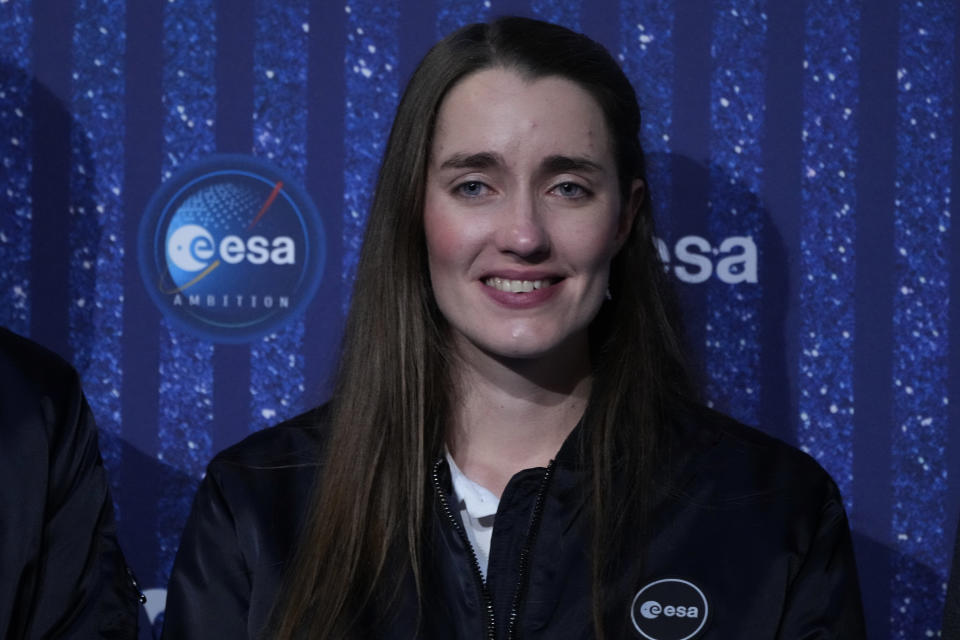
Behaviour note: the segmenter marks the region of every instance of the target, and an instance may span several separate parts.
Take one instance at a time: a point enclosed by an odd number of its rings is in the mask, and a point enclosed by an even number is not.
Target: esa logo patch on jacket
[[[697,637],[706,626],[709,614],[709,607],[707,599],[702,590],[690,581],[677,578],[665,578],[650,583],[640,589],[633,600],[631,608],[631,618],[635,629],[644,638],[651,640],[691,640]]]

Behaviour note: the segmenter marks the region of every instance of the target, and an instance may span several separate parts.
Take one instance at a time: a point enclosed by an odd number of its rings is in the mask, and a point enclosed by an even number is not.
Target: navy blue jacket
[[[140,595],[128,572],[117,541],[112,498],[97,444],[97,431],[74,370],[58,356],[25,339],[0,328],[0,558],[0,637],[8,640],[45,639],[136,639]]]
[[[705,409],[697,409],[675,426],[684,448],[672,456],[673,481],[651,510],[649,539],[630,540],[617,562],[605,597],[604,621],[607,637],[664,640],[718,639],[860,639],[865,637],[857,577],[846,516],[835,484],[814,460],[792,447]],[[486,585],[482,582],[456,509],[447,464],[438,459],[430,483],[435,497],[424,570],[425,598],[418,638],[505,638],[580,639],[593,637],[589,525],[584,495],[586,473],[575,452],[576,429],[548,468],[525,469],[512,478],[503,492],[495,521]],[[206,638],[256,638],[264,628],[307,506],[323,436],[315,412],[252,436],[215,457],[201,486],[181,542],[168,593],[164,638],[183,640]],[[374,638],[414,638],[415,602],[385,628],[375,630]]]

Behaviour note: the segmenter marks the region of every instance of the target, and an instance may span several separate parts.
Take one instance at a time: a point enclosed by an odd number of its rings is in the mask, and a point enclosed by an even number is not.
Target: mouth
[[[534,280],[527,280],[511,279],[496,277],[489,277],[482,280],[483,284],[503,292],[514,293],[525,293],[544,288],[552,285],[559,281],[559,278],[554,278]]]

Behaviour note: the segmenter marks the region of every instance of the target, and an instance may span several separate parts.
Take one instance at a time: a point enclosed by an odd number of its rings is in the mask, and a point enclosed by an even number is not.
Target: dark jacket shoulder
[[[324,440],[327,410],[325,405],[310,410],[276,425],[253,433],[237,443],[225,449],[215,456],[209,468],[226,469],[234,467],[241,469],[270,469],[302,464],[315,464]]]
[[[865,635],[855,560],[842,496],[828,473],[810,455],[776,438],[704,407],[693,407],[678,420],[679,470],[653,526],[655,532],[646,569],[651,575],[686,576],[714,598],[715,633],[706,637],[775,638],[822,637],[860,639]]]
[[[732,418],[706,407],[692,407],[683,417],[686,431],[696,433],[698,443],[695,466],[692,471],[700,477],[710,477],[715,484],[718,499],[761,499],[806,494],[811,499],[819,501],[829,498],[839,499],[839,492],[832,478],[814,458],[800,449],[760,430],[743,424]]]
[[[326,410],[321,407],[249,436],[218,454],[210,463],[199,488],[181,540],[168,589],[163,637],[177,640],[208,637],[212,629],[219,637],[258,637],[265,626],[307,513],[324,439]]]
[[[97,428],[85,399],[77,372],[61,358],[36,343],[0,328],[0,484],[10,489],[0,494],[0,552],[0,634],[20,638],[136,638],[139,594],[131,580],[118,544],[111,496],[97,441]]]
[[[58,355],[38,344],[0,327],[0,381],[2,385],[0,402],[3,412],[3,428],[8,431],[14,424],[14,418],[35,415],[44,418],[45,423],[55,423],[62,412],[79,403],[81,396],[79,377],[74,369]]]

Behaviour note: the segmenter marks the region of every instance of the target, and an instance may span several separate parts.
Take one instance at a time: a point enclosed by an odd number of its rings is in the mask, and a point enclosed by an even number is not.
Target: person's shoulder
[[[31,340],[0,327],[0,381],[7,392],[12,394],[32,396],[79,389],[79,377],[74,368],[58,355],[52,351]]]
[[[297,528],[302,510],[307,506],[311,488],[319,468],[325,436],[325,409],[321,407],[310,411],[272,427],[255,432],[216,455],[207,467],[206,473],[195,498],[194,510],[207,515],[198,517],[215,520],[224,508],[231,514],[233,525],[247,535],[276,526],[278,522],[277,508],[282,505],[290,527]]]
[[[44,460],[53,452],[62,452],[72,459],[87,442],[96,447],[95,425],[84,397],[78,372],[64,359],[52,351],[31,340],[5,329],[0,328],[0,441],[0,455],[24,457],[30,452],[37,455],[44,450]],[[32,464],[35,470],[42,471],[45,467]]]
[[[832,478],[812,456],[798,448],[758,429],[746,425],[728,416],[703,406],[695,406],[686,411],[684,417],[684,429],[696,434],[694,439],[699,443],[694,472],[703,477],[708,477],[732,496],[743,495],[761,496],[788,493],[797,497],[803,494],[814,500],[839,499],[838,491]]]
[[[295,456],[306,445],[315,444],[322,440],[322,433],[326,426],[328,412],[327,405],[321,405],[270,427],[252,433],[233,445],[223,450],[216,458],[239,462],[260,458],[264,455]]]
[[[292,533],[298,531],[310,503],[310,497],[319,468],[325,428],[325,409],[317,408],[272,427],[254,433],[216,455],[209,465],[194,500],[192,528],[197,530],[234,531],[248,562],[254,562],[251,558],[273,558],[270,553],[279,553],[293,544]]]
[[[210,468],[220,470],[237,469],[264,470],[294,468],[302,466],[315,466],[323,446],[326,432],[327,408],[325,404],[271,427],[252,433],[239,442],[225,449],[215,456],[210,464]]]

